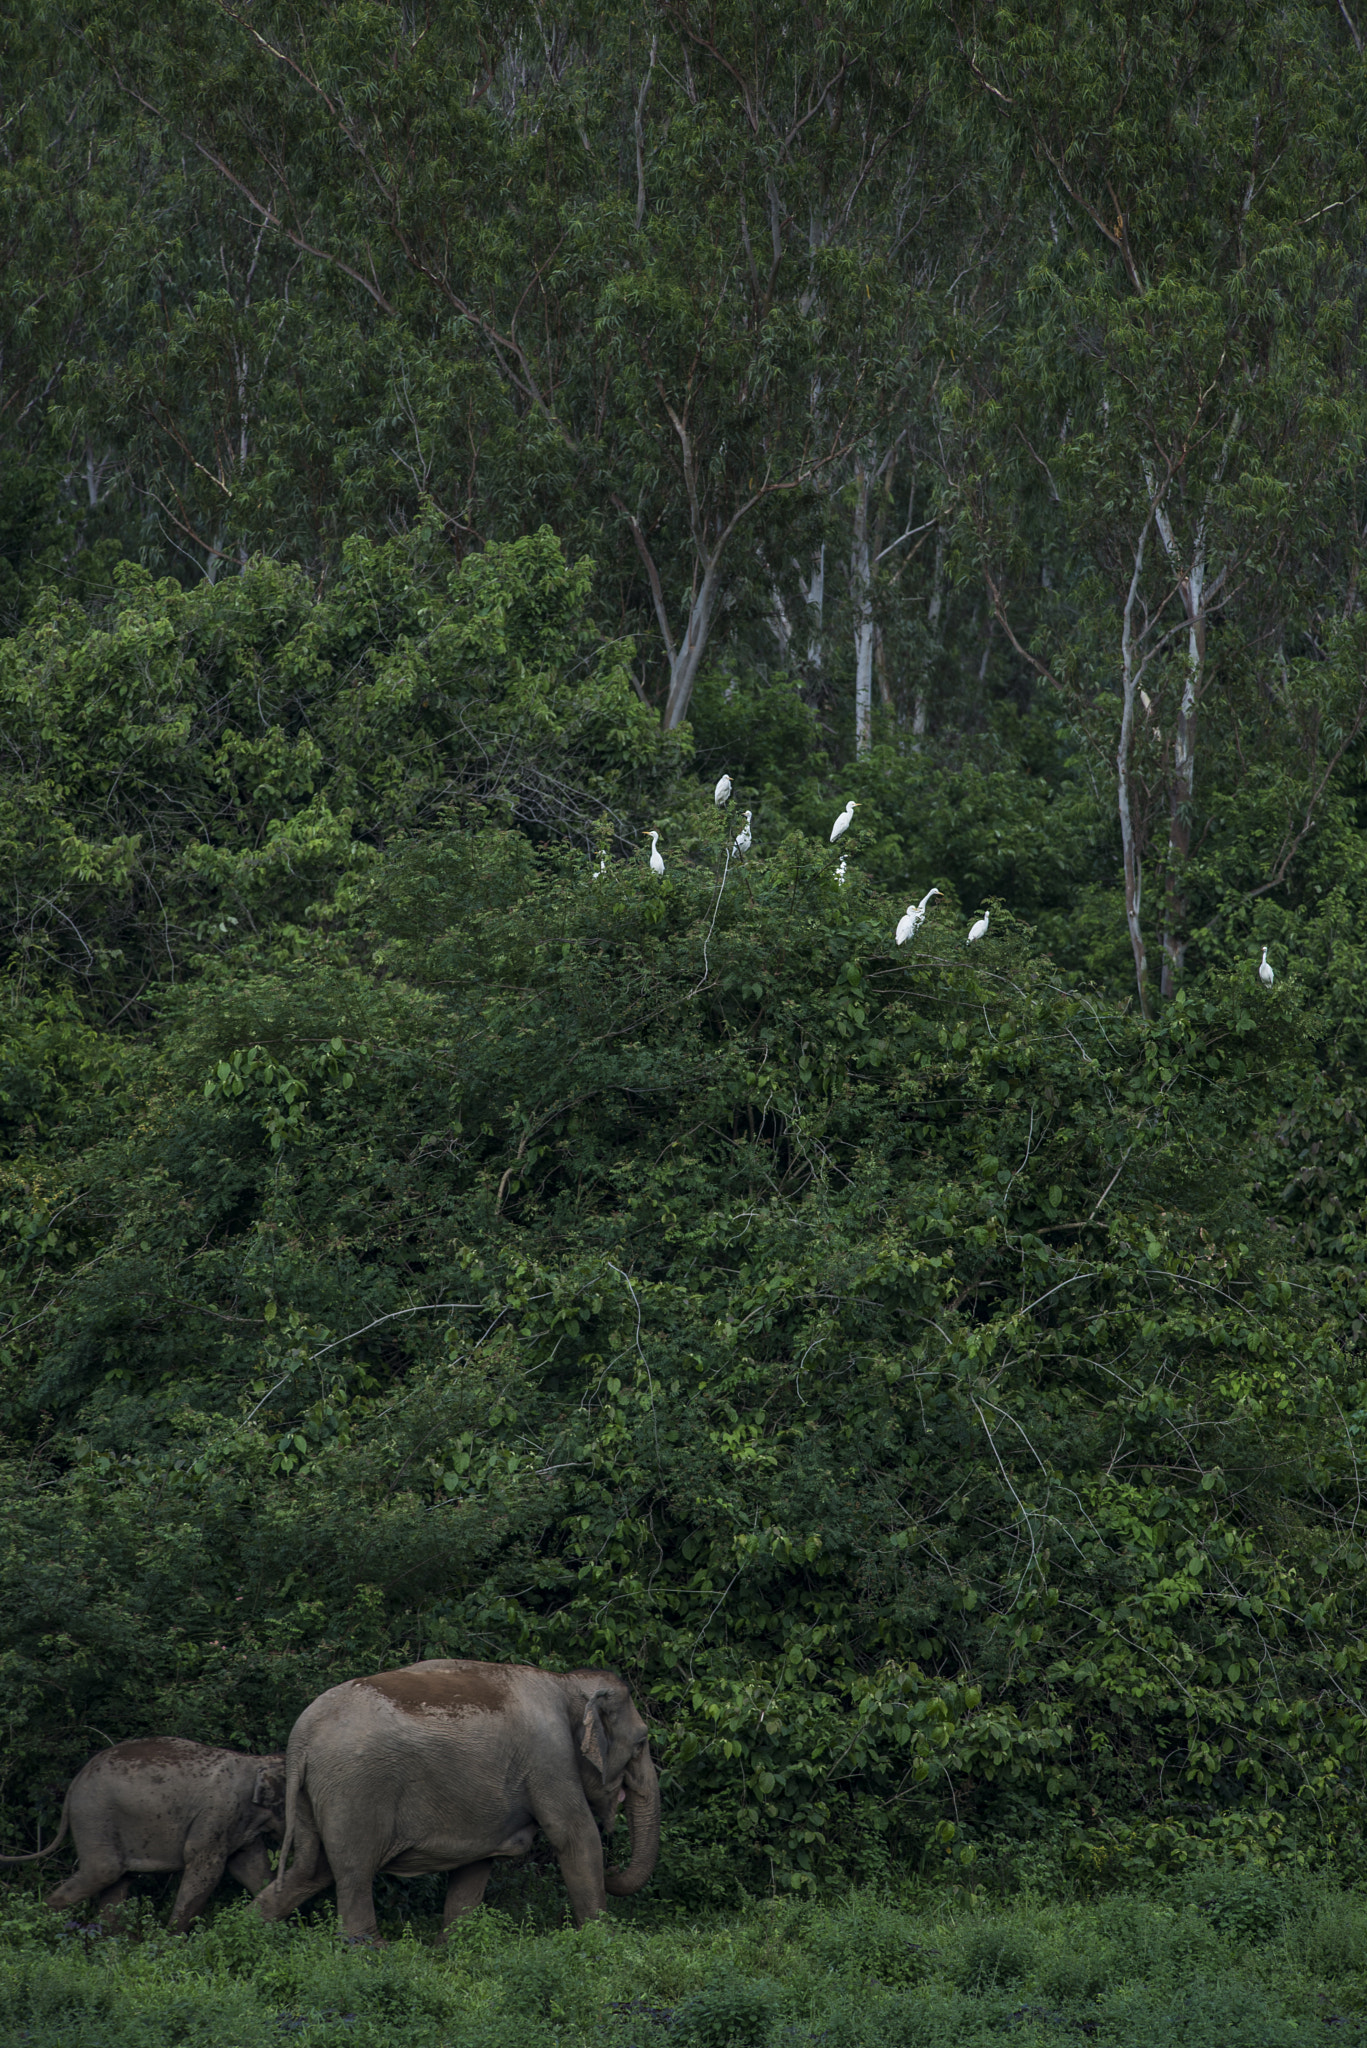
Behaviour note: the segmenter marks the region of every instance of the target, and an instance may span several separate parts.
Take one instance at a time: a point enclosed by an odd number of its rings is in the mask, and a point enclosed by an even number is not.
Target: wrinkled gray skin
[[[335,1881],[341,1930],[351,1938],[377,1940],[372,1881],[380,1870],[403,1876],[449,1871],[443,1926],[480,1903],[495,1860],[524,1858],[541,1829],[557,1853],[576,1927],[605,1909],[606,1893],[633,1894],[649,1879],[659,1853],[660,1797],[645,1726],[622,1679],[596,1669],[557,1675],[534,1667],[459,1660],[432,1660],[332,1687],[303,1712],[288,1743],[286,1828],[277,1877],[257,1901],[263,1918],[277,1921]],[[604,1871],[604,1842],[625,1804],[633,1851],[627,1868]]]
[[[68,1788],[58,1835],[48,1847],[25,1857],[0,1857],[0,1864],[27,1862],[54,1853],[70,1830],[78,1855],[78,1869],[48,1896],[46,1903],[59,1911],[91,1898],[110,1919],[130,1890],[134,1873],[182,1870],[184,1874],[172,1913],[172,1929],[182,1934],[209,1899],[226,1870],[255,1895],[263,1890],[272,1878],[264,1836],[279,1840],[284,1822],[285,1757],[251,1755],[176,1738],[125,1741],[99,1753],[84,1766]]]

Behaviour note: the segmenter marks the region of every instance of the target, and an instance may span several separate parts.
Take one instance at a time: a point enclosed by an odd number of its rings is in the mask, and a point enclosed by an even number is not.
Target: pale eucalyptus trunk
[[[1139,537],[1134,554],[1133,571],[1122,616],[1121,652],[1122,716],[1117,755],[1117,791],[1124,869],[1125,913],[1135,967],[1139,1008],[1146,1021],[1152,1014],[1146,950],[1142,930],[1142,871],[1134,821],[1131,785],[1134,708],[1139,673],[1134,630],[1134,609],[1141,581],[1147,536],[1153,515],[1151,510]]]
[[[819,673],[822,667],[822,636],[824,625],[825,542],[814,551],[810,577],[804,581],[799,574],[799,583],[809,614],[809,630],[806,663],[809,674]]]
[[[939,645],[943,604],[945,549],[943,529],[937,531],[931,593],[928,605],[927,624],[931,646],[915,696],[912,727],[913,735],[918,738],[923,737],[927,729],[928,717],[928,686],[930,662]]]
[[[715,555],[705,565],[702,577],[691,599],[683,640],[677,648],[668,646],[670,678],[664,721],[665,730],[674,730],[687,717],[695,681],[705,653],[721,593],[718,572],[718,561]]]
[[[1155,495],[1154,518],[1175,577],[1186,620],[1187,658],[1174,738],[1173,769],[1169,797],[1169,840],[1164,902],[1162,993],[1165,1000],[1175,996],[1184,967],[1188,913],[1185,879],[1190,850],[1195,779],[1198,713],[1205,682],[1206,629],[1209,609],[1225,579],[1228,565],[1211,581],[1208,571],[1207,521],[1211,500],[1208,494],[1197,523],[1189,561],[1183,561],[1175,533],[1159,492]],[[1210,490],[1219,486],[1240,426],[1240,412],[1235,409]]]
[[[1188,904],[1185,889],[1185,871],[1190,852],[1192,803],[1194,795],[1197,719],[1204,671],[1205,620],[1200,611],[1200,577],[1195,564],[1191,578],[1197,610],[1189,619],[1187,666],[1174,738],[1174,753],[1169,812],[1169,855],[1165,886],[1163,946],[1162,995],[1167,1000],[1175,994],[1184,966]]]
[[[872,685],[874,630],[872,595],[872,570],[868,528],[871,479],[868,468],[862,460],[856,463],[855,480],[854,532],[851,557],[851,582],[855,627],[856,682],[855,689],[855,744],[857,756],[867,754],[872,744]]]

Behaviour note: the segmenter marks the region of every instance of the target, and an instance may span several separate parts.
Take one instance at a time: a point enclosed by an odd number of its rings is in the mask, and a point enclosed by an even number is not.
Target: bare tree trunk
[[[886,711],[892,712],[894,708],[889,678],[885,635],[881,626],[876,621],[873,626],[871,660],[877,677],[880,703]],[[886,526],[885,516],[887,505],[886,495],[881,493],[877,501],[870,545],[872,570],[876,571],[883,558]]]
[[[856,461],[855,482],[854,534],[851,557],[851,588],[855,625],[856,680],[855,689],[855,743],[857,756],[869,752],[872,742],[872,704],[873,618],[868,520],[871,477],[862,458]]]
[[[1169,842],[1164,911],[1162,993],[1166,1000],[1175,995],[1184,964],[1188,905],[1185,893],[1185,871],[1190,849],[1192,800],[1194,793],[1197,716],[1204,678],[1206,569],[1204,516],[1198,526],[1190,566],[1182,566],[1172,525],[1160,504],[1155,514],[1164,546],[1174,570],[1187,621],[1187,662],[1174,739],[1174,760],[1169,809]]]
[[[932,651],[939,645],[943,599],[945,547],[943,529],[937,532],[931,594],[928,607],[927,622]],[[915,737],[922,737],[927,729],[928,711],[928,675],[924,670],[916,692],[912,730]]]
[[[780,658],[785,664],[790,660],[793,630],[780,585],[769,570],[761,550],[757,550],[761,564],[770,576],[770,612],[767,622],[778,646]]]
[[[644,108],[657,55],[658,37],[653,34],[646,72],[635,104],[635,154],[637,178],[637,195],[635,215],[635,229],[640,232],[647,205],[643,129]]]
[[[682,643],[675,644],[660,576],[639,521],[618,496],[613,500],[626,517],[649,582],[657,623],[668,661],[670,678],[664,717],[664,730],[673,730],[687,718],[692,692],[722,595],[720,568],[724,549],[740,515],[736,516],[706,553],[695,535],[695,564],[702,563],[701,581],[697,580],[697,566]]]
[[[879,685],[880,700],[885,710],[891,713],[895,708],[889,676],[886,642],[885,636],[881,628],[875,628],[874,663]]]
[[[1147,960],[1141,925],[1142,872],[1133,819],[1130,772],[1133,738],[1133,716],[1138,674],[1133,626],[1134,608],[1139,589],[1149,525],[1153,515],[1151,510],[1142,530],[1135,551],[1133,572],[1122,617],[1121,657],[1122,671],[1122,722],[1117,754],[1118,809],[1123,851],[1126,919],[1134,958],[1139,1006],[1144,1019],[1151,1018]]]
[[[1169,855],[1165,885],[1162,986],[1163,998],[1170,999],[1176,992],[1184,964],[1188,907],[1184,880],[1191,839],[1191,809],[1194,792],[1197,719],[1203,673],[1205,645],[1205,618],[1199,608],[1202,564],[1194,563],[1190,581],[1192,598],[1197,608],[1193,616],[1189,611],[1187,668],[1175,731],[1173,772],[1170,793]]]
[[[809,612],[809,633],[806,662],[809,673],[819,673],[822,667],[822,637],[824,620],[825,542],[814,553],[810,578],[804,581],[799,577],[800,587]]]
[[[718,558],[715,554],[706,564],[702,578],[692,600],[683,641],[677,649],[669,647],[670,681],[665,710],[664,725],[666,731],[674,730],[687,717],[693,688],[707,644],[720,595]]]
[[[1155,496],[1154,515],[1166,553],[1173,568],[1187,623],[1187,664],[1174,741],[1174,763],[1169,806],[1169,841],[1164,910],[1162,995],[1169,1000],[1176,992],[1184,966],[1188,904],[1185,892],[1185,875],[1190,846],[1195,773],[1197,720],[1204,680],[1207,611],[1227,573],[1228,563],[1211,583],[1208,579],[1206,523],[1211,499],[1207,497],[1196,528],[1190,564],[1181,563],[1176,537],[1159,493]],[[1236,407],[1210,489],[1218,488],[1239,429],[1240,413]]]

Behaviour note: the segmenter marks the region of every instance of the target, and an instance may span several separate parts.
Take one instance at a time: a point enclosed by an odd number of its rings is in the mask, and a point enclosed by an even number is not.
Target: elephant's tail
[[[277,1881],[282,1878],[288,1867],[296,1833],[300,1795],[303,1789],[306,1775],[307,1751],[306,1745],[301,1743],[297,1747],[291,1746],[287,1755],[284,1829],[277,1861]]]
[[[69,1833],[69,1814],[70,1790],[68,1789],[63,1805],[58,1833],[52,1842],[45,1847],[21,1856],[8,1856],[0,1855],[0,1864],[12,1865],[45,1858],[55,1852]]]

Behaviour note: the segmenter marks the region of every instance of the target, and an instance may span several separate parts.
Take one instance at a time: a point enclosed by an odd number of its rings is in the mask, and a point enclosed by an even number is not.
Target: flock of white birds
[[[944,893],[934,885],[917,903],[910,904],[896,927],[895,940],[901,947],[913,937],[925,919],[931,898]],[[830,841],[833,845],[847,832],[853,821],[858,800],[850,799],[835,819],[830,832]],[[739,856],[748,853],[752,844],[752,810],[744,812],[745,822],[735,838],[731,851]],[[988,935],[991,914],[985,910],[970,926],[967,933],[967,943],[977,943]],[[659,833],[652,828],[646,835],[651,841],[650,868],[658,876],[664,876],[665,864],[659,849]],[[733,790],[732,777],[724,773],[715,785],[714,802],[720,811],[730,800]],[[1265,987],[1271,988],[1276,977],[1267,957],[1268,946],[1263,946],[1258,977]],[[843,855],[836,870],[837,885],[844,886],[848,863]],[[607,866],[605,854],[596,875],[601,875]]]

